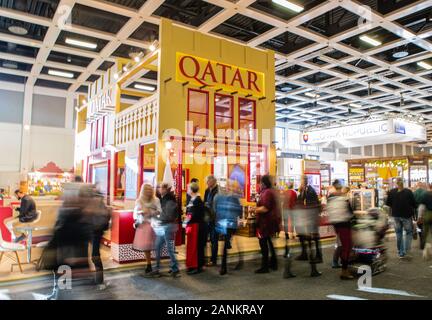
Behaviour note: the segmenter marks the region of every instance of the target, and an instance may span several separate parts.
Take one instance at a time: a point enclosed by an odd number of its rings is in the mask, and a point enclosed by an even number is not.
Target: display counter
[[[143,252],[133,250],[133,243],[135,235],[135,230],[133,226],[134,222],[133,214],[133,210],[114,210],[112,214],[111,241],[110,240],[111,248],[111,255],[114,261],[121,264],[142,261],[146,258]],[[162,249],[162,257],[164,258],[168,256],[166,245]],[[156,252],[152,251],[152,257],[154,258]]]

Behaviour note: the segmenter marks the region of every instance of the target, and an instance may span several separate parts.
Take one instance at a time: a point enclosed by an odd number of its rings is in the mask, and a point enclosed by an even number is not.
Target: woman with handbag
[[[153,218],[154,218],[162,212],[160,201],[155,195],[153,187],[149,184],[144,184],[141,189],[139,197],[136,201],[134,211],[134,226],[136,230],[133,245],[133,249],[137,251],[144,252],[147,263],[145,273],[148,274],[152,272],[151,259],[151,251],[155,249],[154,245],[155,243],[155,234],[151,224]]]

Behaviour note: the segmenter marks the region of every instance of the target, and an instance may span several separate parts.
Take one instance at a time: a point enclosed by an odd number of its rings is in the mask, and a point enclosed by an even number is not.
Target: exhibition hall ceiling
[[[277,120],[302,127],[321,126],[382,116],[402,115],[426,124],[432,136],[432,0],[327,0],[257,0],[165,0],[0,0],[0,81],[21,83],[76,92],[87,92],[87,86],[113,64],[116,57],[130,58],[141,52],[146,53],[158,38],[158,27],[161,17],[169,18],[181,25],[257,48],[275,50],[276,57]],[[155,87],[157,75],[152,71],[136,82]]]

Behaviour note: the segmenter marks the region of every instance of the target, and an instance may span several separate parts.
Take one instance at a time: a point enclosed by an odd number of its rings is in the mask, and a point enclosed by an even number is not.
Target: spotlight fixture
[[[303,7],[286,0],[272,0],[272,2],[297,13],[301,12],[305,9]]]
[[[427,70],[432,70],[432,65],[424,61],[419,61],[421,62],[417,62],[417,65]]]
[[[149,49],[152,53],[153,52],[156,50],[159,45],[158,41],[156,40],[150,45]]]
[[[70,38],[66,38],[65,43],[75,46],[77,46],[86,48],[91,49],[95,49],[97,48],[97,44],[95,43],[88,42],[76,39]]]
[[[134,87],[136,89],[147,91],[155,91],[156,89],[155,87],[146,85],[139,84],[135,84]]]
[[[8,29],[11,33],[23,36],[23,35],[27,35],[28,31],[25,27],[18,25],[15,24],[10,26],[9,25]]]
[[[320,95],[316,93],[306,92],[305,95],[312,98],[320,98]]]
[[[361,37],[360,35],[360,39],[365,42],[368,43],[373,46],[380,46],[382,43],[381,42],[366,35],[362,35]]]
[[[398,59],[403,58],[409,55],[409,53],[406,49],[403,49],[395,51],[392,55],[392,57]]]

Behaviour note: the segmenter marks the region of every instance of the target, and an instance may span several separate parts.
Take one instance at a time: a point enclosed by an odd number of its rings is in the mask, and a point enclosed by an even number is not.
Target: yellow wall
[[[187,121],[187,98],[188,88],[200,89],[191,85],[184,86],[176,80],[176,53],[179,52],[259,72],[265,73],[265,99],[260,101],[255,98],[249,98],[256,100],[256,127],[259,133],[259,143],[261,143],[261,129],[269,129],[271,133],[270,143],[273,139],[273,129],[275,125],[275,104],[271,101],[275,100],[274,52],[269,50],[265,51],[255,49],[173,25],[171,21],[163,19],[160,28],[160,53],[159,62],[160,66],[159,83],[160,98],[159,115],[159,138],[162,138],[164,129],[176,128],[185,136],[185,121]],[[206,88],[202,90],[210,91],[209,102],[209,129],[214,130],[214,89]],[[276,157],[274,148],[269,145],[269,157],[270,173],[275,174]],[[234,98],[234,129],[238,130],[238,98],[244,98],[244,95],[236,94]],[[158,179],[162,180],[164,167],[163,154],[159,148],[159,170]],[[204,170],[201,166],[200,171],[204,177],[208,174],[210,170]],[[230,94],[221,90],[220,94]],[[163,149],[161,142],[158,147]],[[194,176],[191,171],[190,178]],[[202,177],[197,177],[203,182]]]
[[[87,107],[86,107],[79,112],[77,116],[77,133],[79,133],[85,130],[86,128],[87,111]]]

